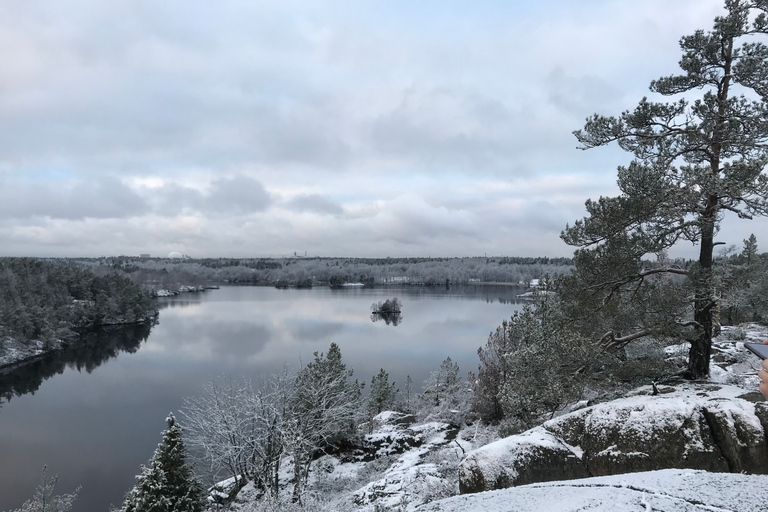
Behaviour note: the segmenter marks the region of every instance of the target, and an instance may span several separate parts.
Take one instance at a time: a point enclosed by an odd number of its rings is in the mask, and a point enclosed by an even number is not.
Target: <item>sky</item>
[[[713,18],[723,12],[721,0],[537,0],[462,2],[451,0],[392,1],[124,0],[3,0],[0,9],[0,153],[0,256],[88,256],[184,253],[193,257],[334,256],[570,256],[574,250],[558,238],[565,225],[585,216],[585,199],[616,194],[616,166],[628,164],[630,156],[614,146],[580,151],[573,134],[591,114],[617,115],[647,96],[650,80],[677,72],[680,36],[711,27]],[[750,233],[768,233],[766,220],[727,221],[718,240],[739,246]],[[692,257],[697,249],[688,244],[675,250]]]

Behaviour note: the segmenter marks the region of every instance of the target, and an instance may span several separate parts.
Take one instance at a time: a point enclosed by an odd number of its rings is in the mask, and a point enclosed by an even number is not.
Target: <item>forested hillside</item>
[[[455,258],[304,258],[217,258],[195,259],[143,258],[121,256],[98,259],[79,259],[71,261],[97,269],[109,268],[123,272],[137,283],[157,289],[175,289],[182,285],[203,285],[217,283],[242,283],[308,287],[318,285],[342,286],[347,283],[361,283],[369,286],[395,284],[428,285],[458,284],[476,282],[528,283],[534,279],[553,278],[571,271],[573,262],[570,258],[477,257]]]
[[[92,326],[142,322],[155,317],[156,309],[153,298],[129,279],[114,272],[101,275],[69,265],[24,258],[2,258],[0,262],[0,342],[10,338],[22,343],[34,340],[49,342],[55,339],[71,339]]]

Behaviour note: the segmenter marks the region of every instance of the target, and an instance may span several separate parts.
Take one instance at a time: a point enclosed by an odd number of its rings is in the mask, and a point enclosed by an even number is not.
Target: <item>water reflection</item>
[[[45,359],[0,376],[0,397],[15,397],[0,410],[0,510],[17,509],[32,493],[44,464],[60,476],[59,489],[68,493],[81,484],[83,488],[72,512],[107,510],[110,503],[120,504],[124,493],[135,483],[134,475],[154,451],[168,411],[177,412],[185,396],[198,396],[205,381],[224,375],[252,378],[257,381],[279,371],[285,363],[295,368],[312,358],[313,351],[326,352],[331,342],[338,343],[349,369],[354,369],[354,377],[368,382],[383,367],[400,388],[409,375],[417,392],[426,378],[448,356],[459,364],[463,375],[478,367],[477,348],[484,344],[490,332],[517,310],[522,287],[477,286],[417,287],[330,290],[318,287],[308,290],[279,290],[269,287],[229,286],[201,293],[185,294],[160,300],[160,320],[157,327],[114,330]],[[394,296],[402,300],[406,320],[395,328],[370,320],[370,305]]]
[[[380,320],[384,321],[386,325],[390,325],[397,326],[402,320],[402,316],[401,312],[397,311],[398,312],[375,312],[371,313],[371,321],[376,322]]]
[[[138,350],[142,342],[147,340],[151,327],[148,323],[147,324],[102,328],[84,335],[79,342],[47,356],[19,367],[0,372],[0,398],[8,401],[13,397],[36,392],[43,382],[53,376],[63,373],[66,368],[74,369],[91,373],[94,369],[122,352],[133,353]]]

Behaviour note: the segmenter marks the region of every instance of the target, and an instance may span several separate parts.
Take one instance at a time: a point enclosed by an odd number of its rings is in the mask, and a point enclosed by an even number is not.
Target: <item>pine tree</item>
[[[327,355],[315,352],[313,361],[300,370],[296,378],[293,393],[289,400],[289,414],[285,421],[285,445],[293,457],[294,467],[294,490],[292,499],[297,502],[301,502],[311,463],[315,454],[321,451],[326,451],[345,442],[355,433],[356,423],[360,416],[363,384],[352,380],[352,370],[348,370],[342,361],[340,349],[336,343],[331,343]]]
[[[395,403],[396,396],[398,392],[394,382],[390,384],[388,380],[390,375],[382,368],[376,376],[372,377],[370,395],[368,403],[369,414],[373,416],[393,407]]]
[[[757,248],[757,240],[755,235],[752,233],[748,239],[743,240],[743,250],[741,255],[747,265],[750,265],[756,262]]]
[[[644,97],[634,111],[626,111],[618,117],[592,116],[583,129],[573,132],[585,150],[614,142],[635,156],[629,166],[618,168],[618,183],[622,195],[586,202],[588,216],[563,232],[562,239],[578,248],[575,257],[580,287],[594,298],[592,305],[611,308],[619,300],[637,298],[641,303],[637,313],[655,315],[654,319],[636,317],[634,324],[610,329],[601,337],[605,346],[617,348],[643,336],[673,335],[691,343],[686,375],[693,379],[708,376],[714,313],[717,303],[713,266],[713,250],[723,214],[732,213],[743,219],[768,215],[768,179],[763,171],[768,161],[768,46],[752,37],[768,34],[768,3],[755,0],[725,0],[726,15],[715,18],[712,31],[698,31],[680,40],[682,74],[664,77],[651,82],[651,91],[666,96],[687,95],[671,103],[656,103]],[[666,276],[668,283],[683,275],[691,289],[689,305],[693,318],[682,318],[675,311],[664,316],[651,297],[660,281],[653,276]],[[680,241],[689,241],[700,246],[697,265],[693,268],[649,267],[643,262],[644,255],[660,253]],[[706,91],[691,103],[688,99],[698,90]]]
[[[121,512],[202,512],[204,508],[204,491],[186,462],[186,449],[182,439],[182,430],[171,413],[166,420],[168,427],[163,433],[163,440],[158,446],[147,465],[142,467],[141,474],[137,476],[137,482],[134,488],[127,493]]]

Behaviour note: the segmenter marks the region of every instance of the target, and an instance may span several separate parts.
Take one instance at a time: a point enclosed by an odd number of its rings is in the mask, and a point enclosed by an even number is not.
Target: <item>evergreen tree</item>
[[[390,384],[388,380],[390,375],[382,368],[376,376],[372,377],[370,395],[368,403],[369,414],[373,416],[380,413],[385,410],[390,409],[394,406],[398,391],[395,386],[394,382]]]
[[[294,469],[294,490],[292,498],[297,502],[301,502],[311,463],[316,453],[329,450],[347,441],[355,434],[357,423],[361,413],[362,391],[363,384],[352,380],[352,370],[348,370],[342,361],[340,349],[336,343],[331,343],[327,355],[315,352],[313,361],[300,370],[296,378],[293,392],[288,402],[288,415],[284,423],[284,435],[286,447],[293,457]]]
[[[765,255],[757,254],[757,239],[753,233],[749,238],[743,241],[743,249],[740,254],[735,254],[735,246],[728,249],[719,259],[719,266],[717,276],[717,285],[720,292],[719,316],[718,321],[732,325],[745,321],[761,322],[765,320],[768,309],[768,262]]]
[[[666,96],[687,95],[672,103],[657,103],[644,98],[634,111],[626,111],[618,117],[592,116],[582,130],[573,132],[585,150],[615,142],[636,157],[628,166],[617,169],[621,196],[586,201],[588,216],[563,232],[564,241],[579,248],[575,257],[579,282],[570,281],[597,299],[592,304],[609,308],[617,301],[635,298],[646,303],[637,312],[657,315],[652,319],[637,318],[634,324],[608,330],[603,336],[604,346],[618,348],[638,337],[670,334],[691,342],[687,376],[694,379],[708,375],[713,323],[712,317],[717,301],[713,271],[713,250],[722,216],[729,212],[747,219],[768,214],[768,180],[763,171],[768,161],[768,102],[768,46],[750,38],[768,34],[768,3],[756,0],[725,0],[726,15],[715,18],[712,31],[698,31],[680,40],[682,74],[660,78],[651,83],[651,91]],[[654,290],[653,276],[667,275],[672,282],[679,275],[690,285],[692,300],[687,303],[694,317],[685,321],[678,314],[662,315],[657,308],[649,307]],[[697,266],[690,268],[663,267],[649,268],[641,260],[647,254],[660,253],[683,239],[700,245]],[[688,101],[697,90],[706,90],[697,100]],[[738,86],[744,94],[735,95]]]
[[[756,263],[757,249],[757,240],[754,234],[751,234],[748,239],[743,240],[743,250],[741,255],[747,265],[752,265],[750,264]]]
[[[134,488],[127,493],[121,512],[202,512],[204,508],[204,491],[186,462],[186,449],[182,439],[182,430],[171,413],[166,420],[168,427],[163,433],[163,440],[158,446],[147,466],[143,466]]]
[[[431,373],[429,378],[425,380],[422,393],[419,397],[420,405],[419,416],[428,421],[443,421],[458,425],[465,423],[469,418],[471,397],[472,393],[469,384],[460,377],[458,364],[448,357],[441,364],[439,369]]]

